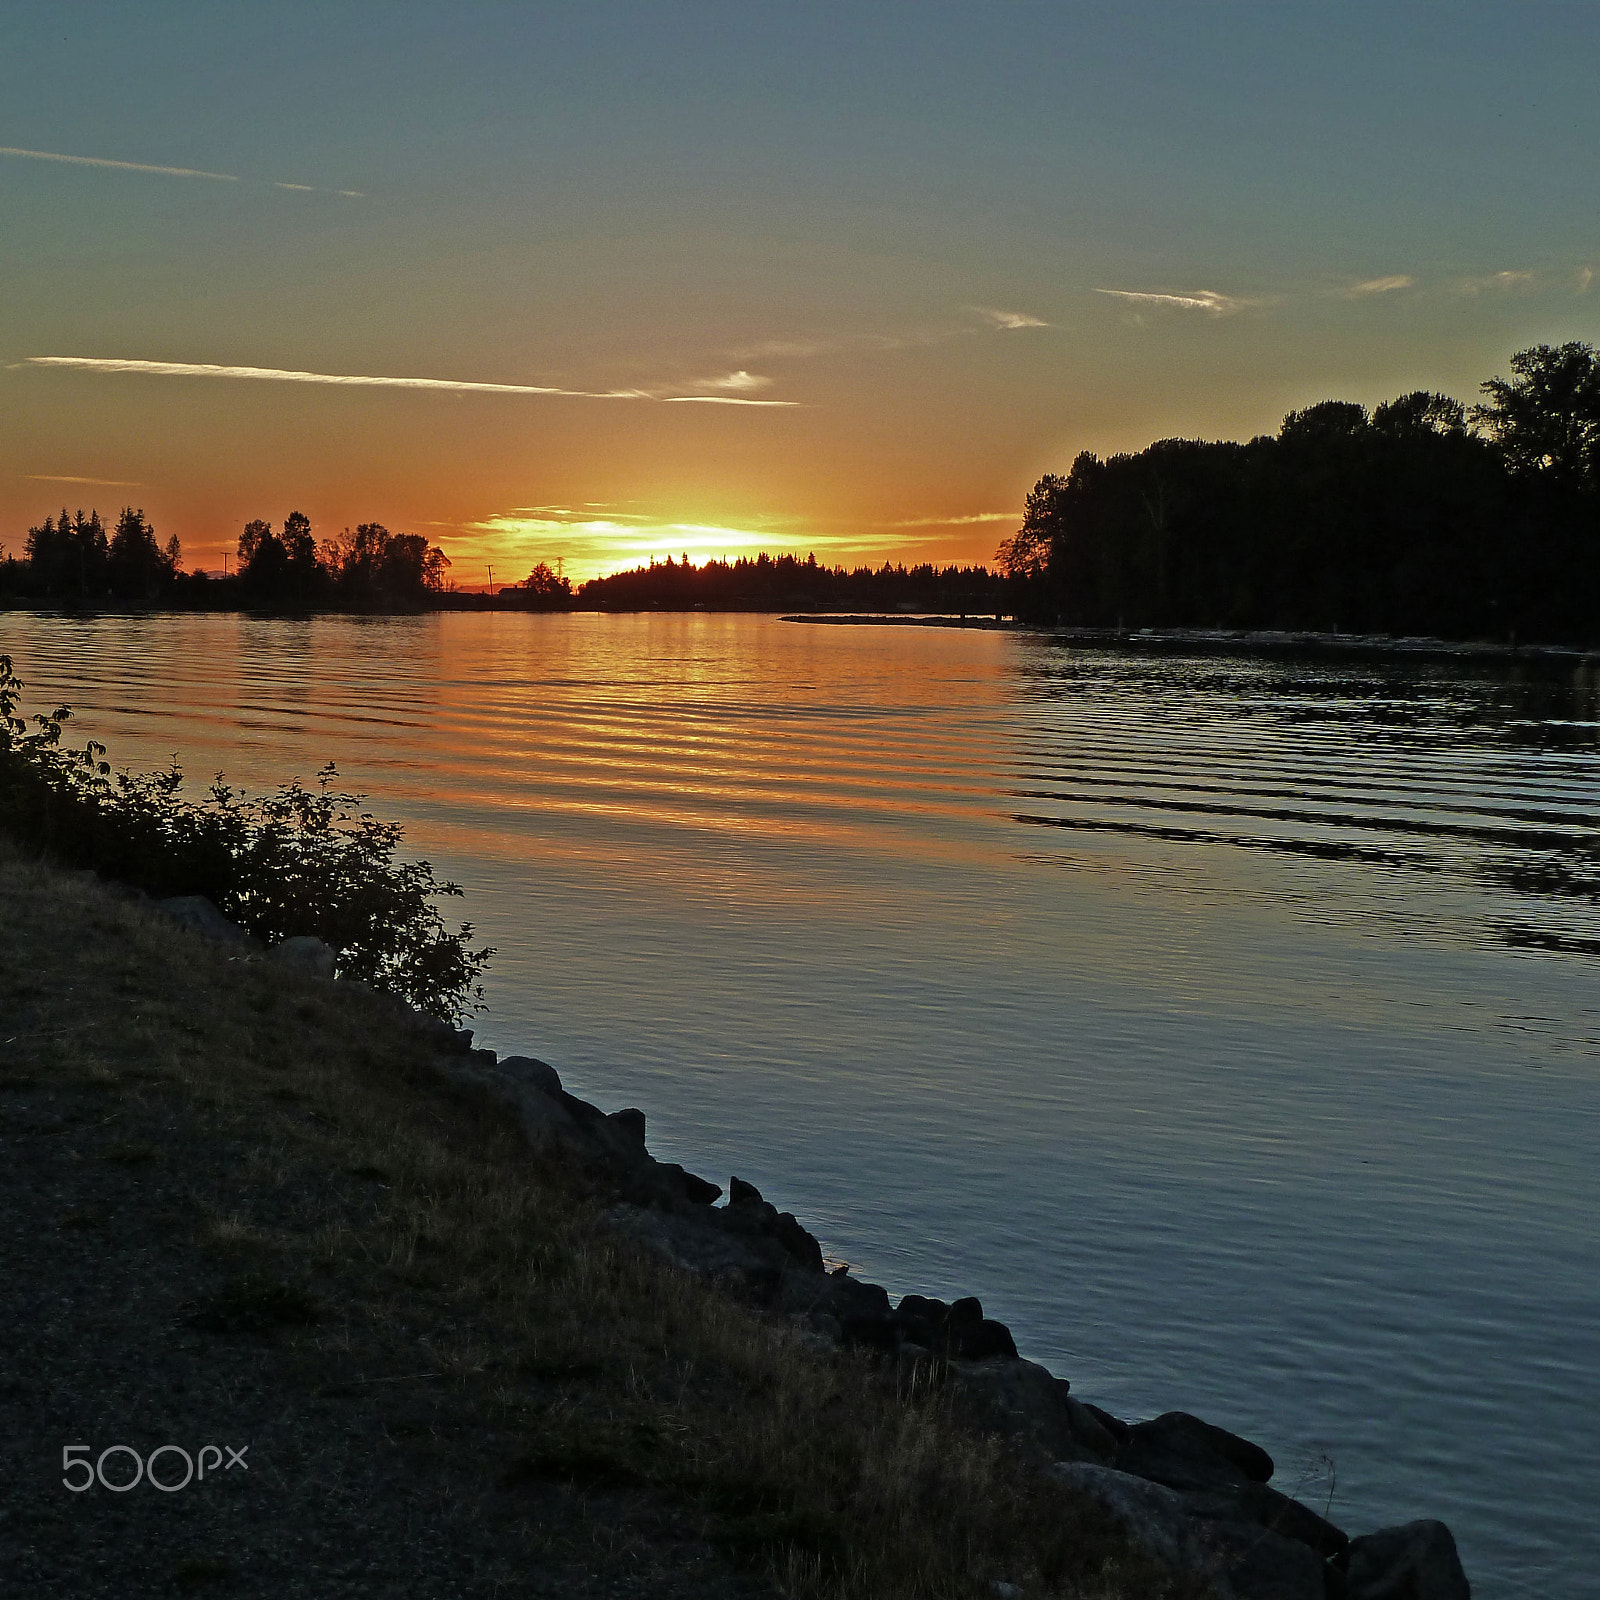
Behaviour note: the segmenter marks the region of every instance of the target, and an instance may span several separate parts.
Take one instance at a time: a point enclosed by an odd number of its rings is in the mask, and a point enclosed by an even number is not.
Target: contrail
[[[237,175],[219,173],[195,169],[137,163],[103,158],[95,158],[12,147],[0,147],[0,155],[146,173],[231,182],[240,181]]]
[[[26,475],[27,481],[103,486],[121,486],[136,487],[143,486],[139,480],[104,480],[90,477],[59,475]]]
[[[598,391],[437,378],[336,374],[250,366],[65,356],[39,356],[25,359],[26,366],[80,369],[101,372],[177,376],[216,377],[348,387],[373,387],[456,392],[528,395],[597,399],[638,400],[790,408],[798,402],[701,395],[662,395],[639,389]]]
[[[1119,289],[1097,288],[1095,292],[1137,303],[1166,306],[1189,310],[1199,310],[1215,315],[1224,315],[1250,305],[1250,301],[1209,290],[1201,290],[1188,293],[1168,293],[1133,291]]]
[[[244,182],[238,175],[169,166],[138,163],[106,158],[98,158],[12,147],[0,147],[0,156],[6,156],[142,173],[231,182]],[[368,198],[364,192],[347,189],[329,189],[296,182],[272,181],[270,186],[281,190],[336,195],[355,198]]]

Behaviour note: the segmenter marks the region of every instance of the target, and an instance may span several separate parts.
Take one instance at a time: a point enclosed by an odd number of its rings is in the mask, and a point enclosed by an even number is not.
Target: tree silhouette
[[[82,599],[103,595],[109,590],[108,540],[97,510],[86,517],[81,509],[71,518],[64,507],[57,521],[47,517],[41,525],[29,529],[25,545],[32,583],[46,596],[73,595]]]
[[[1511,356],[1512,379],[1491,378],[1481,387],[1488,399],[1473,408],[1472,420],[1497,442],[1514,472],[1549,472],[1561,485],[1592,490],[1600,487],[1600,358],[1592,345],[1574,340],[1556,347],[1544,343]]]
[[[153,529],[141,509],[124,507],[110,540],[107,553],[107,568],[113,592],[123,598],[151,600],[157,598],[174,573],[173,565],[157,541]]]
[[[533,567],[528,576],[513,592],[526,605],[534,609],[563,609],[570,605],[572,594],[572,582],[551,569],[546,562],[540,561]]]
[[[1484,385],[1489,400],[1471,413],[1449,396],[1421,389],[1378,406],[1371,414],[1353,401],[1328,401],[1290,412],[1277,433],[1244,443],[1167,440],[1107,460],[1081,453],[1066,478],[1047,473],[1028,496],[1021,528],[996,552],[1016,611],[1038,621],[1099,628],[1176,627],[1414,633],[1591,642],[1600,636],[1600,364],[1590,346],[1573,344],[1522,351],[1511,359],[1513,378]]]

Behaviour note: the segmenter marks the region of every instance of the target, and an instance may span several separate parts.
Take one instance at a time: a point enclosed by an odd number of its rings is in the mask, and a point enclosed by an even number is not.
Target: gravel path
[[[62,900],[59,885],[0,860],[0,1238],[0,1426],[5,1474],[0,1507],[0,1590],[9,1595],[100,1600],[169,1595],[450,1597],[544,1595],[741,1597],[769,1592],[730,1569],[700,1535],[695,1517],[632,1491],[583,1490],[528,1470],[512,1422],[527,1413],[528,1385],[510,1402],[491,1358],[463,1373],[439,1352],[459,1335],[447,1303],[426,1287],[375,1309],[365,1285],[315,1248],[319,1235],[359,1228],[383,1197],[383,1174],[285,1162],[281,1140],[269,1158],[248,1116],[195,1096],[172,1071],[171,1020],[151,1022],[150,918],[88,886]],[[206,1473],[167,1493],[142,1480],[127,1490],[64,1487],[64,1448],[125,1484],[151,1452],[170,1445],[203,1460]],[[152,1470],[165,1484],[185,1479],[185,1455],[164,1448]],[[106,1026],[106,1016],[142,1019],[125,1032]],[[147,948],[120,948],[130,926]],[[76,1464],[66,1474],[76,1484],[93,1474]]]

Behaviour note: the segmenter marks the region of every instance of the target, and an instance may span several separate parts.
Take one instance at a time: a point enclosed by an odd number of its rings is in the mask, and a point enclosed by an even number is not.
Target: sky
[[[59,508],[140,506],[190,565],[219,570],[246,520],[306,511],[320,536],[371,520],[439,543],[461,588],[517,580],[542,559],[578,580],[657,557],[813,551],[828,563],[990,561],[1040,474],[1164,437],[1243,438],[1275,430],[1287,409],[1331,397],[1372,404],[1422,386],[1468,401],[1526,345],[1600,337],[1599,7],[1593,4],[1353,3],[703,4],[12,4],[0,11],[0,543],[19,554],[27,527]]]

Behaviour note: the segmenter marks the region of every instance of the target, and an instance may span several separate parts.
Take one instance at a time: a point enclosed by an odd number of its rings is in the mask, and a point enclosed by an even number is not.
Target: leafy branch
[[[309,788],[296,779],[263,796],[247,795],[217,780],[199,801],[186,797],[178,765],[146,775],[111,770],[104,745],[90,739],[80,750],[63,746],[63,731],[72,714],[67,706],[26,718],[17,714],[23,686],[8,655],[0,655],[0,830],[76,865],[89,867],[156,895],[201,894],[268,946],[295,935],[313,934],[334,948],[338,971],[454,1023],[482,1006],[482,975],[494,950],[474,946],[470,922],[451,932],[434,901],[463,894],[458,884],[438,881],[429,862],[396,860],[404,830],[364,809],[365,797],[335,788],[336,767],[327,764]]]

